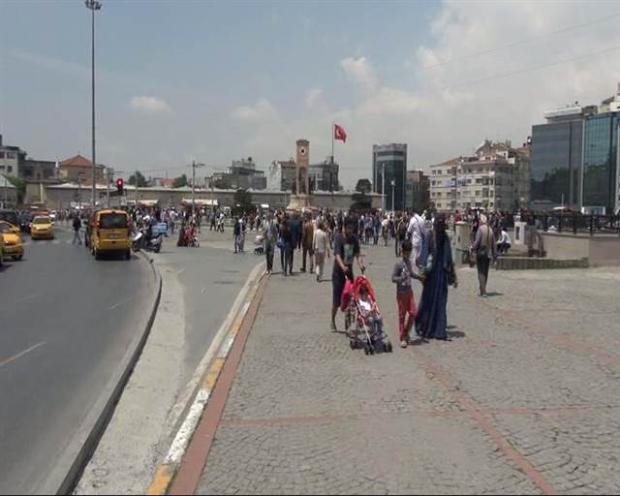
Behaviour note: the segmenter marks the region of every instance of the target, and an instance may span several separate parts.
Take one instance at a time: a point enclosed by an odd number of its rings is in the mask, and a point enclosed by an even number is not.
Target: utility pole
[[[395,199],[395,180],[393,179],[391,180],[392,194],[392,212],[394,212],[394,211],[395,203],[394,205]]]
[[[205,166],[205,164],[201,163],[196,163],[194,159],[192,162],[192,215],[196,214],[195,213],[195,186],[196,168]]]
[[[136,170],[134,175],[135,181],[134,187],[135,189],[135,203],[134,207],[137,208],[138,204],[138,171]]]
[[[78,173],[78,210],[81,210],[82,204],[81,188],[82,178],[82,173]]]
[[[385,178],[386,166],[386,162],[383,162],[382,183],[382,199],[383,209],[385,212],[387,205],[387,203],[385,195]]]
[[[96,204],[96,163],[95,140],[95,12],[101,9],[102,5],[100,1],[96,0],[85,0],[85,4],[88,9],[91,10],[91,17],[92,21],[91,28],[91,93],[92,113],[91,111],[92,123],[91,133],[92,141],[92,207],[95,208]]]

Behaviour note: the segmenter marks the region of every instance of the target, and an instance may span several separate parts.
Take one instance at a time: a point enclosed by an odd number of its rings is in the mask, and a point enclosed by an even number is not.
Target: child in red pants
[[[414,323],[417,312],[411,282],[412,278],[417,277],[412,268],[410,258],[412,250],[412,245],[410,241],[404,241],[402,244],[402,259],[395,265],[392,276],[392,280],[397,286],[397,300],[399,312],[399,338],[401,342],[401,348],[407,348],[409,333]]]

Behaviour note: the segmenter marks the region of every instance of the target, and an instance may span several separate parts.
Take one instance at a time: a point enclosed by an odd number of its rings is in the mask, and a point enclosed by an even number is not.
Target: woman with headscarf
[[[472,252],[475,253],[478,274],[480,295],[482,297],[486,297],[487,293],[486,291],[490,262],[497,259],[497,251],[495,235],[492,228],[488,225],[486,215],[481,214],[479,220],[479,226],[475,236],[475,239],[471,248]]]
[[[448,285],[457,286],[456,274],[452,256],[450,241],[446,233],[446,222],[444,214],[439,214],[435,220],[433,230],[424,237],[423,248],[420,259],[420,264],[424,272],[423,289],[421,301],[416,320],[416,333],[423,338],[431,338],[444,340],[448,339],[447,330],[447,311]]]

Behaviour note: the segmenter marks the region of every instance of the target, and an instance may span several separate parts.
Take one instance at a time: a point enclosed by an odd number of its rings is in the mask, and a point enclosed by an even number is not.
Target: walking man
[[[265,254],[266,256],[267,272],[270,275],[273,269],[273,265],[274,253],[279,234],[277,225],[273,218],[273,213],[269,212],[267,216],[267,220],[263,227],[264,247]]]
[[[233,230],[234,242],[234,253],[239,253],[240,250],[241,252],[241,220],[235,217],[234,222]]]
[[[323,275],[326,255],[330,258],[330,249],[328,236],[325,230],[325,226],[323,222],[319,222],[317,229],[314,233],[313,242],[313,249],[316,260],[316,276],[317,282],[321,282]]]
[[[72,244],[77,244],[81,245],[82,243],[80,236],[80,230],[82,226],[82,223],[80,219],[79,214],[76,214],[73,220],[73,224],[74,236],[72,242]]]
[[[359,240],[354,233],[356,223],[358,222],[354,219],[347,219],[344,230],[344,234],[338,233],[335,238],[334,257],[335,258],[332,276],[333,299],[332,303],[331,324],[332,331],[337,331],[335,319],[341,303],[342,295],[345,285],[347,279],[354,281],[353,266],[353,262],[356,258],[361,272],[364,270],[364,265],[360,255],[360,245]]]
[[[479,283],[480,296],[485,297],[488,295],[486,290],[490,265],[491,260],[495,261],[497,258],[497,249],[495,237],[493,231],[487,223],[487,215],[481,214],[479,218],[479,227],[476,233],[474,242],[471,248],[476,255],[476,259]]]
[[[314,238],[314,228],[311,216],[307,214],[304,221],[302,229],[302,265],[301,272],[306,272],[306,265],[307,257],[309,254],[310,262],[310,273],[314,272],[313,244]]]

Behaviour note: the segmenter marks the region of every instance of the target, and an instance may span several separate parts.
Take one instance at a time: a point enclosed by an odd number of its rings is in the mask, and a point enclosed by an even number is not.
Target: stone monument
[[[288,208],[290,210],[299,210],[310,206],[309,183],[308,169],[309,165],[309,141],[304,139],[299,139],[296,143],[296,171],[295,192],[291,196]]]

